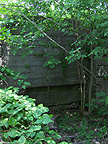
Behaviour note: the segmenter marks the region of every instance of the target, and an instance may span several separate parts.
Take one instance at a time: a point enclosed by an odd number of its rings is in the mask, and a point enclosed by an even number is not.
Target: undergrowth
[[[72,115],[72,112],[66,112],[63,116],[63,114],[58,117],[57,122],[57,126],[62,129],[61,130],[60,132],[64,133],[65,136],[65,134],[67,135],[68,133],[68,136],[73,136],[73,140],[70,141],[73,142],[81,142],[85,141],[89,143],[88,144],[92,141],[95,140],[100,141],[104,141],[102,140],[108,139],[108,118],[106,118],[106,119],[102,117],[98,118],[98,116],[92,115],[91,118],[87,119],[89,118],[86,116],[82,118],[81,118],[79,113],[73,113]]]
[[[74,112],[70,110],[64,110],[57,119],[57,126],[62,129],[61,130],[60,132],[64,133],[65,135],[69,135],[72,137],[71,141],[72,143],[77,142],[77,143],[80,142],[88,143],[89,144],[94,142],[95,141],[100,142],[107,141],[106,143],[108,143],[108,101],[107,102],[108,96],[103,92],[102,92],[95,94],[97,95],[96,99],[92,99],[92,104],[91,109],[92,107],[92,112],[90,117],[88,117],[88,113],[86,111],[84,116],[82,119],[79,112],[75,112],[75,109]]]
[[[6,89],[0,89],[0,138],[2,143],[6,142],[10,144],[48,144],[46,143],[52,144],[56,144],[56,140],[60,138],[61,137],[57,132],[53,130],[49,130],[49,128],[48,124],[53,121],[51,119],[52,115],[48,115],[49,108],[43,106],[43,104],[37,105],[36,106],[34,102],[35,100],[31,98],[29,98],[29,96],[18,95],[14,92],[12,90]],[[65,144],[65,142],[61,142],[61,144]]]
[[[80,114],[77,110],[77,112],[69,111],[65,109],[64,111],[60,111],[59,117],[56,120],[56,125],[58,129],[59,130],[51,130],[49,127],[49,123],[53,122],[51,119],[52,115],[48,114],[49,109],[48,108],[43,106],[43,104],[37,105],[35,104],[34,99],[30,98],[28,97],[30,96],[17,95],[14,90],[4,89],[0,89],[0,137],[2,141],[7,142],[10,144],[57,144],[67,144],[83,142],[86,143],[92,143],[95,141],[100,142],[107,141],[108,143],[108,111],[107,113],[108,107],[108,97],[105,93],[101,92],[102,93],[97,93],[97,98],[92,100],[92,112],[91,117],[88,117],[88,115],[86,111],[84,117],[81,118]],[[67,139],[63,140],[63,138],[64,137]]]

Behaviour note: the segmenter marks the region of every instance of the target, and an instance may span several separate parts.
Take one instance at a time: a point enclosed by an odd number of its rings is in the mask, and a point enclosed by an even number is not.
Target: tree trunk
[[[91,109],[91,101],[92,95],[92,91],[93,77],[93,54],[91,55],[90,64],[91,62],[90,67],[91,73],[90,77],[90,81],[89,94],[89,105],[88,114],[90,117]],[[91,53],[92,51],[93,49],[91,44],[91,46]]]

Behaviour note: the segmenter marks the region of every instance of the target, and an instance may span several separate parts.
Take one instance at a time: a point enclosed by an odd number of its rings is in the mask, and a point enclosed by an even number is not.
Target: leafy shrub
[[[108,92],[106,93],[101,91],[101,92],[96,93],[96,99],[93,99],[92,102],[92,107],[91,108],[92,112],[93,112],[99,115],[100,116],[108,115]]]
[[[33,144],[37,143],[38,144],[49,143],[53,144],[57,143],[53,140],[61,137],[54,131],[50,130],[49,129],[48,124],[52,121],[50,117],[52,116],[47,114],[47,112],[50,110],[46,107],[45,107],[41,104],[36,106],[34,102],[35,100],[26,96],[20,95],[20,96],[11,90],[7,89],[0,89],[0,131],[2,138],[3,141],[8,142],[11,144]]]
[[[6,66],[0,66],[0,81],[1,79],[4,83],[5,82],[7,88],[7,83],[8,79],[12,79],[15,85],[16,85],[21,89],[22,88],[23,89],[27,89],[25,88],[31,85],[30,83],[25,81],[25,79],[26,79],[28,78],[20,73],[22,72],[18,72],[11,69]]]

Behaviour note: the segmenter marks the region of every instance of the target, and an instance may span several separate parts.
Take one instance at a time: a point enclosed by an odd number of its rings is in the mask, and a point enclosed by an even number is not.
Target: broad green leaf
[[[33,114],[34,118],[38,119],[37,118],[42,114],[42,112],[40,109],[36,109]]]
[[[26,85],[22,85],[22,88],[25,89],[26,89]]]
[[[54,140],[53,141],[51,137],[47,137],[46,139],[45,137],[45,141],[49,144],[51,143],[52,144],[56,144],[56,142]]]
[[[15,138],[17,135],[16,129],[15,131],[14,129],[8,132],[7,133],[9,137]]]
[[[19,75],[14,75],[12,78],[15,80],[19,78]]]
[[[26,131],[28,132],[32,132],[37,131],[41,129],[41,126],[39,125],[33,126],[33,125],[29,128],[30,129]]]
[[[30,86],[32,85],[28,82],[24,82],[24,85]]]
[[[18,140],[18,144],[25,144],[26,142],[26,138],[23,136],[21,136]]]
[[[2,113],[7,112],[7,108],[3,107],[2,109],[1,107],[0,113]]]
[[[27,79],[27,76],[21,75],[20,78],[23,79]]]
[[[35,124],[38,124],[42,123],[42,119],[37,119],[39,120],[36,120]]]
[[[30,136],[31,136],[32,139],[35,135],[36,133],[36,132],[32,132]]]
[[[23,82],[23,80],[18,80],[18,84],[20,87]]]
[[[6,108],[10,108],[12,104],[8,103],[10,104],[6,104],[5,106]]]
[[[36,135],[37,138],[43,138],[44,136],[44,132],[43,131],[39,131]]]
[[[1,108],[2,107],[6,104],[4,102],[0,101],[0,110]]]
[[[0,126],[4,126],[5,124],[5,127],[8,123],[6,122],[8,122],[8,118],[7,118],[0,120]]]
[[[106,36],[108,35],[108,32],[107,32],[103,35]]]
[[[18,115],[14,117],[17,119],[18,122],[22,117],[23,119],[23,113],[18,113]]]
[[[43,114],[42,118],[43,116],[43,119],[42,123],[44,124],[47,124],[54,121],[51,120],[51,119],[48,114]]]
[[[11,114],[14,115],[16,114],[24,108],[22,107],[20,109],[20,107]],[[21,105],[23,106],[23,104]]]
[[[15,125],[13,124],[17,121],[11,116],[9,119],[9,125]]]

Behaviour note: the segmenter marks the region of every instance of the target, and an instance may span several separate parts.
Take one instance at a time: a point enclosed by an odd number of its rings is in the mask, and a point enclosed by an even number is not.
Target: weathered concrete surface
[[[26,93],[28,94],[28,92],[31,97],[36,99],[36,102],[37,104],[42,103],[48,106],[51,106],[65,104],[69,104],[75,102],[80,103],[80,92],[79,85],[68,85],[64,86],[60,86],[48,87],[49,86],[45,87],[35,88],[27,89]]]
[[[37,99],[37,103],[43,103],[48,105],[65,104],[75,102],[79,102],[80,98],[80,91],[79,87],[80,83],[78,75],[78,72],[76,63],[72,63],[68,65],[67,61],[64,68],[62,64],[59,64],[53,69],[48,68],[43,66],[45,62],[49,58],[44,57],[43,54],[53,53],[58,55],[55,57],[62,61],[61,57],[65,57],[66,54],[61,50],[58,48],[51,46],[47,47],[47,48],[39,44],[37,40],[33,42],[35,46],[34,51],[33,53],[27,56],[23,57],[22,58],[21,53],[25,51],[23,49],[17,52],[17,53],[14,57],[12,54],[12,50],[8,46],[4,45],[4,50],[5,48],[4,55],[4,60],[6,65],[13,70],[23,72],[21,73],[27,76],[28,76],[27,81],[31,83],[31,87],[27,89],[26,93],[31,97]],[[50,36],[54,38],[60,44],[64,46],[68,49],[70,49],[69,44],[70,41],[74,41],[74,36],[73,38],[62,34],[57,31],[50,35]],[[16,86],[14,82],[8,78],[8,82],[9,86]],[[85,66],[89,67],[89,63],[87,59],[84,64]],[[47,38],[43,38],[46,43],[50,43],[49,42]]]
[[[96,68],[95,69],[97,78],[96,85],[96,92],[98,92],[102,91],[106,93],[108,90],[108,62],[106,62],[107,56],[104,56],[103,59],[97,59],[95,60],[95,64]]]

